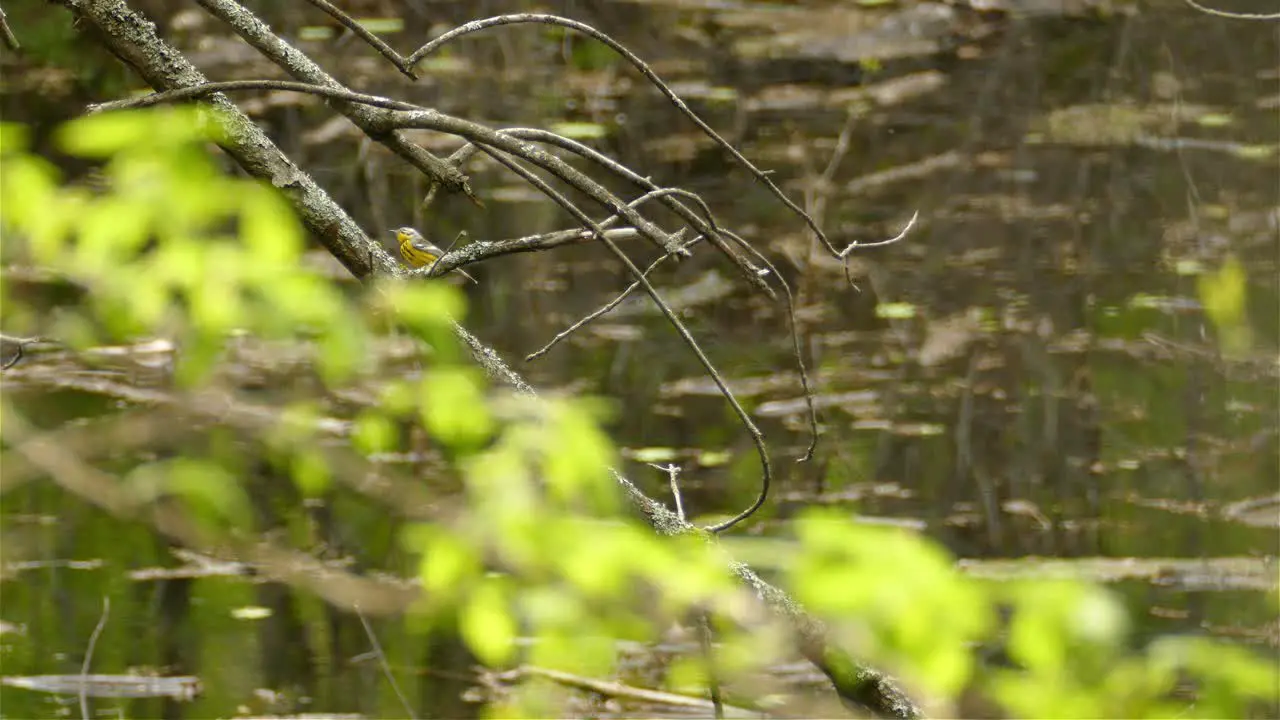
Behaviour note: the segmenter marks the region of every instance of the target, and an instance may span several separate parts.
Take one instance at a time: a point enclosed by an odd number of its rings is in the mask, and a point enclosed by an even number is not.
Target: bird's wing
[[[438,256],[442,254],[442,251],[431,243],[420,237],[412,239],[412,245],[415,249]]]

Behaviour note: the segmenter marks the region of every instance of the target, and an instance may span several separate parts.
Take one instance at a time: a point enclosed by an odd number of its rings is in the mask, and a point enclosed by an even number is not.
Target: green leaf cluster
[[[177,374],[188,385],[198,384],[212,368],[228,334],[242,331],[269,338],[294,338],[306,333],[319,349],[319,370],[329,382],[340,382],[356,373],[368,332],[352,307],[326,278],[300,270],[303,235],[288,205],[274,188],[226,175],[213,162],[208,145],[218,140],[221,125],[215,110],[185,107],[128,113],[105,113],[76,120],[61,128],[58,137],[67,154],[99,162],[96,186],[60,184],[57,170],[46,160],[25,153],[25,131],[9,124],[3,127],[0,201],[5,260],[52,269],[84,289],[92,297],[80,313],[62,315],[46,332],[82,345],[148,335],[176,335],[183,348]]]

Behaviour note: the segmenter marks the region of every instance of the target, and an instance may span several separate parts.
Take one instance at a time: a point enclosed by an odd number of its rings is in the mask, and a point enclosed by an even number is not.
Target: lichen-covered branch
[[[367,237],[354,220],[319,187],[308,174],[292,162],[253,121],[222,94],[214,94],[207,100],[223,114],[225,137],[221,147],[250,175],[266,180],[283,192],[293,205],[306,228],[356,277],[364,278],[376,273],[391,274],[397,271],[397,263],[378,242]],[[140,77],[157,90],[173,90],[207,83],[207,78],[175,48],[158,36],[155,25],[128,7],[123,0],[55,0],[73,13],[79,21],[97,29],[99,39],[111,52],[137,72]]]

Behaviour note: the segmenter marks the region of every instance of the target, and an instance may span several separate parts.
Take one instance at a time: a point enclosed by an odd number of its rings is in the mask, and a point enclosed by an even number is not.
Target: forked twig
[[[668,476],[670,489],[672,493],[676,516],[682,521],[686,521],[682,498],[679,487],[678,480],[680,471],[680,467],[674,463],[670,463],[664,466],[653,463],[649,463],[650,467],[666,473]]]
[[[468,233],[464,230],[458,233],[453,240],[447,247],[443,249],[443,253],[435,258],[430,265],[415,272],[428,277],[432,276],[436,268],[444,257],[448,256],[458,242],[464,238],[468,237]],[[459,270],[466,277],[470,279],[474,282],[474,278]]]
[[[863,249],[881,247],[893,244],[903,240],[914,226],[918,219],[919,215],[918,210],[913,213],[911,218],[899,234],[889,239],[868,243],[861,243],[855,240],[840,254],[840,258],[845,259],[854,249]]]
[[[309,57],[273,33],[270,27],[235,0],[194,0],[206,11],[226,24],[244,41],[297,80],[335,89],[347,89]],[[380,131],[377,118],[381,114],[361,104],[348,104],[339,102],[334,104],[334,108],[374,140],[380,143],[435,182],[439,182],[452,192],[458,192],[474,199],[474,195],[465,177],[441,158],[405,138],[401,133]]]
[[[389,61],[403,74],[414,81],[418,79],[412,65],[406,62],[402,56],[359,23],[335,6],[325,0],[306,0],[314,6],[320,9],[336,19],[342,25],[369,44]]]
[[[766,501],[771,484],[772,471],[763,435],[685,325],[626,253],[607,237],[600,226],[570,201],[535,174],[497,150],[482,143],[477,143],[481,150],[551,198],[591,230],[598,240],[619,259],[644,290],[693,353],[732,408],[751,437],[761,465],[761,489],[756,499],[750,507],[726,521],[705,528],[708,532],[717,533],[727,530],[753,515]],[[622,209],[629,219],[636,212],[625,205]]]
[[[771,271],[783,289],[790,335],[802,389],[802,394],[805,398],[810,432],[810,441],[804,453],[795,460],[799,463],[806,462],[812,458],[816,448],[819,431],[809,375],[803,356],[799,335],[799,325],[796,319],[794,295],[789,285],[769,260],[761,253],[736,234],[730,231],[723,232],[754,256]]]
[[[703,200],[695,194],[670,188],[662,198],[663,204],[701,233],[740,270],[745,279],[772,299],[776,297],[760,271],[735,253],[721,236],[712,212]],[[512,128],[499,131],[504,134],[523,139],[546,143],[574,153],[597,164],[624,179],[649,192],[654,192],[662,189],[650,179],[642,176],[602,153],[579,142],[551,132],[536,128]],[[701,210],[701,216],[679,200],[680,196],[698,205]],[[470,144],[450,157],[451,161],[462,156],[464,150],[475,147]]]
[[[579,31],[607,45],[630,63],[664,95],[676,108],[747,170],[790,210],[805,221],[818,239],[834,254],[839,254],[815,221],[772,181],[766,172],[760,170],[689,108],[679,96],[665,84],[645,62],[610,36],[586,24],[558,16],[545,14],[511,14],[469,22],[430,41],[410,56],[407,61],[412,66],[447,42],[464,35],[501,25],[532,23],[556,25]]]
[[[541,348],[525,357],[525,361],[531,361],[539,358],[547,353],[555,346],[578,330],[614,309],[636,290],[640,287],[639,281],[635,281],[613,299],[596,310],[588,314],[560,332]],[[658,258],[643,271],[644,276],[649,274],[669,257],[664,255]],[[690,247],[702,240],[703,236],[699,236],[685,245],[685,247]]]
[[[679,254],[677,244],[673,236],[630,208],[621,199],[594,180],[573,168],[568,163],[532,144],[506,135],[480,124],[428,109],[413,111],[398,111],[382,115],[375,122],[379,133],[411,128],[431,130],[457,135],[481,146],[481,150],[492,156],[497,151],[511,154],[535,165],[576,189],[607,208],[612,213],[619,214],[666,253]],[[546,195],[550,188],[544,183],[538,189]]]
[[[89,639],[84,660],[82,664],[81,679],[79,690],[79,701],[82,720],[90,720],[87,695],[88,689],[88,677],[97,641],[103,630],[109,615],[110,605],[109,596],[104,596],[102,613]]]
[[[407,698],[402,691],[390,667],[383,650],[371,625],[357,603],[353,608],[365,631],[373,649],[379,661],[380,666],[388,680],[394,692],[401,703],[408,717],[412,720],[418,720]]]

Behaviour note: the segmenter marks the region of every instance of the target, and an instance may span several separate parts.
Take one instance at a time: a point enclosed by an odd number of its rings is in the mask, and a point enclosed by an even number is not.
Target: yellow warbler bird
[[[392,231],[396,238],[402,258],[412,267],[419,268],[429,265],[437,261],[445,252],[429,241],[415,229],[410,227],[401,227]],[[453,270],[474,283],[478,281],[459,268]]]

